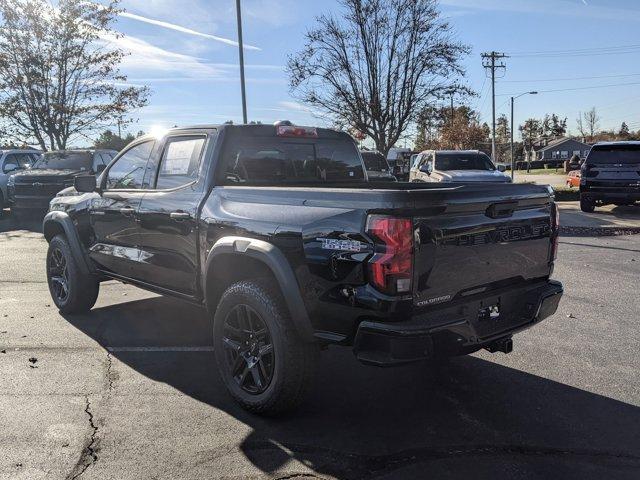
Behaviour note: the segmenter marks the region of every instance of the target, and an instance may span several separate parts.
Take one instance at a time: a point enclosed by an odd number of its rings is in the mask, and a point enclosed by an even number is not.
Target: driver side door
[[[113,275],[129,278],[137,278],[136,267],[139,261],[139,208],[147,186],[145,182],[150,159],[155,147],[155,140],[145,140],[133,145],[119,156],[101,176],[101,196],[93,200],[90,211],[90,224],[95,238],[89,253],[100,269]]]

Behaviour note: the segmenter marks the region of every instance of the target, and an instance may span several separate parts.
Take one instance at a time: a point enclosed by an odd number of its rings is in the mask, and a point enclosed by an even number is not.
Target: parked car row
[[[36,150],[26,149],[11,149],[0,151],[0,209],[9,206],[9,196],[7,186],[10,176],[22,170],[30,168],[40,157],[40,152]]]
[[[3,173],[6,178],[0,185],[4,185],[3,195],[6,200],[3,206],[9,206],[17,219],[27,213],[44,215],[49,207],[49,202],[62,190],[73,185],[75,176],[86,174],[100,174],[116,155],[118,151],[112,150],[65,150],[44,153],[22,152],[18,154],[7,154],[8,160],[4,160]]]

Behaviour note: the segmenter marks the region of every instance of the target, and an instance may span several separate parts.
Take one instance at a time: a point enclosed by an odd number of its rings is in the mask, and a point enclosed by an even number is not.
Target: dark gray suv
[[[626,142],[601,142],[593,146],[584,163],[581,170],[580,195],[580,204],[583,212],[593,212],[595,207],[608,204],[623,205],[632,205],[640,200],[640,141],[628,141]]]

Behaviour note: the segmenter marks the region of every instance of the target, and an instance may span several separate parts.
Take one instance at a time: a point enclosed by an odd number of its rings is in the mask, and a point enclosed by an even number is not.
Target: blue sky
[[[640,128],[640,2],[633,0],[441,0],[442,15],[448,17],[459,40],[471,46],[472,52],[463,62],[467,70],[466,82],[481,95],[470,101],[485,121],[491,121],[490,83],[486,80],[479,53],[492,50],[515,54],[506,61],[508,69],[498,83],[496,105],[499,113],[508,113],[508,95],[539,89],[540,95],[520,98],[517,103],[516,123],[551,112],[568,117],[570,130],[575,131],[575,119],[580,111],[596,107],[602,119],[601,128],[617,128],[624,119],[633,130]],[[241,112],[237,48],[232,44],[236,37],[235,0],[122,0],[128,14],[119,18],[115,27],[126,35],[119,44],[132,52],[123,66],[130,83],[149,85],[153,92],[148,106],[135,113],[140,122],[132,130],[183,125],[241,120]],[[304,33],[317,15],[339,9],[334,0],[243,0],[243,19],[249,119],[270,122],[285,118],[301,124],[329,124],[326,119],[315,117],[290,94],[284,67],[288,56],[302,47]],[[575,51],[555,56],[515,56],[524,52]],[[607,51],[603,47],[634,46]]]

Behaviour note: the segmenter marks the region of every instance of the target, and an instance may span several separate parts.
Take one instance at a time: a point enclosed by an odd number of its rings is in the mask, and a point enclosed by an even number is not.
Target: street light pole
[[[510,127],[511,133],[510,143],[511,157],[511,175],[512,181],[514,180],[515,170],[515,165],[514,142],[514,105],[515,99],[525,95],[535,95],[539,93],[536,91],[532,91],[530,92],[525,92],[519,95],[511,97],[511,129]]]
[[[510,143],[511,157],[511,174],[512,182],[514,179],[515,164],[514,147],[514,98],[512,95],[511,100],[511,129],[510,127],[511,133]]]
[[[248,123],[247,114],[246,98],[245,79],[244,66],[243,43],[242,26],[241,11],[241,7],[240,0],[236,0],[237,20],[238,37],[239,55],[240,71],[241,91],[242,99],[243,121],[244,125]]]

